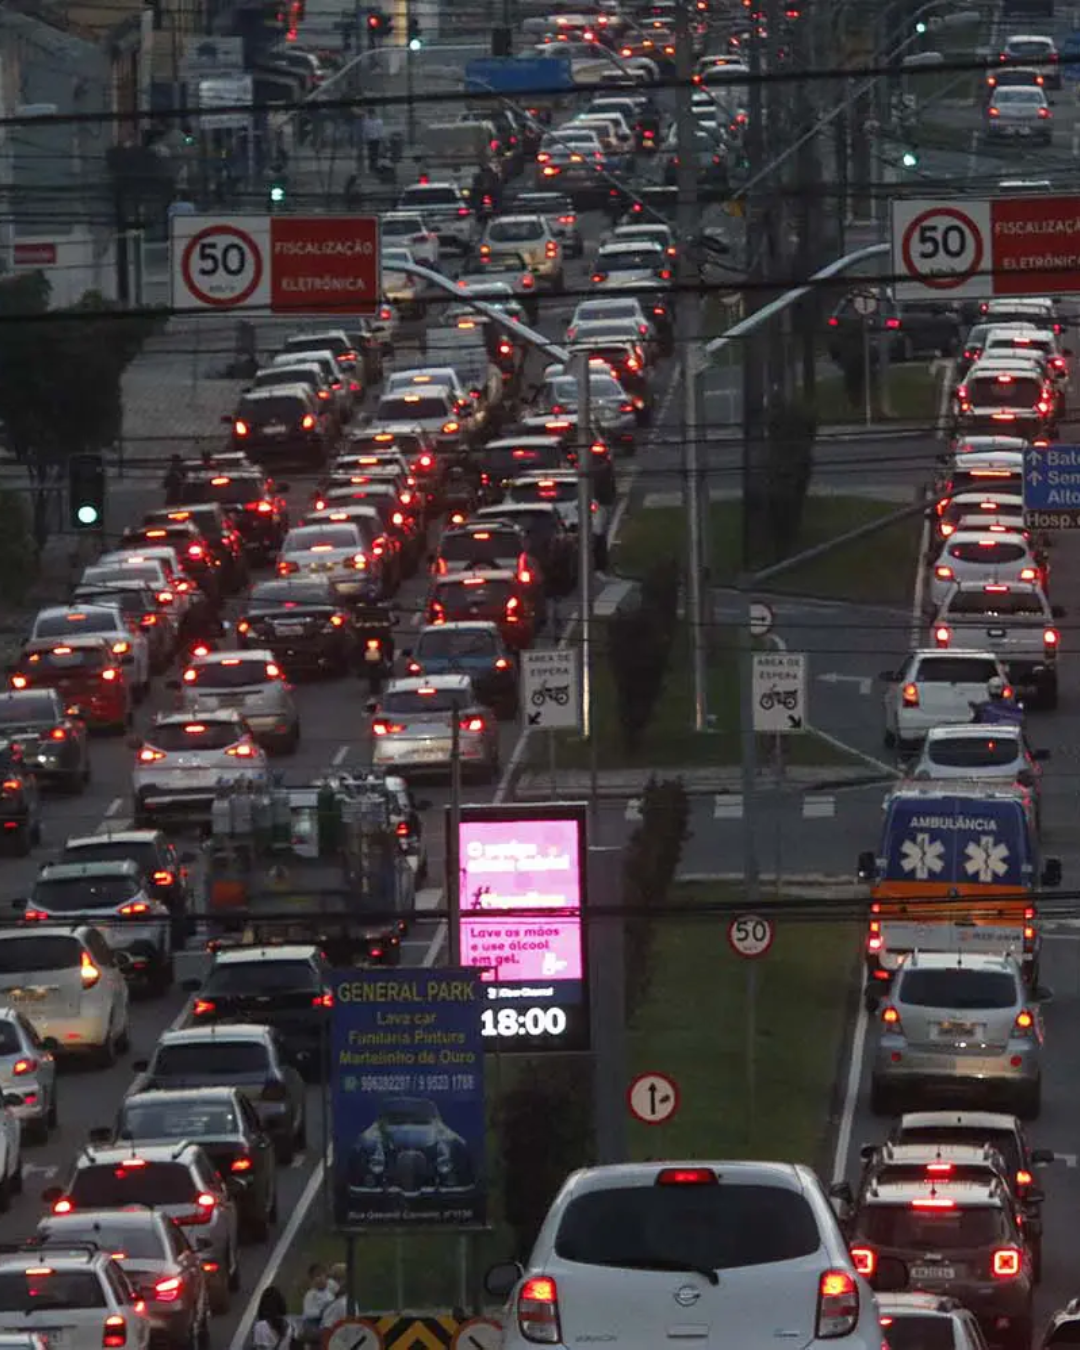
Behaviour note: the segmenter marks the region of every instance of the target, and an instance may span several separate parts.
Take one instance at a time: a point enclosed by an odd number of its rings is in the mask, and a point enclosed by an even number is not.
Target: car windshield
[[[107,1303],[100,1277],[93,1271],[50,1271],[46,1274],[28,1274],[23,1271],[8,1270],[0,1273],[0,1314],[44,1315],[71,1310],[104,1309]]]
[[[122,1107],[117,1133],[127,1133],[135,1140],[204,1138],[239,1133],[239,1124],[232,1106],[224,1102],[203,1102],[195,1097],[160,1102],[135,1099]]]
[[[0,698],[0,726],[17,726],[42,725],[53,722],[57,719],[58,709],[53,694],[44,691],[40,693],[20,693],[14,696]]]
[[[409,236],[419,233],[426,233],[426,229],[420,216],[383,219],[380,223],[380,232],[387,237],[398,237]]]
[[[414,207],[421,210],[433,207],[459,206],[460,202],[456,191],[450,187],[420,186],[406,188],[401,198],[401,205]]]
[[[1011,104],[1016,105],[1022,105],[1043,106],[1045,99],[1041,90],[1036,87],[1024,86],[1011,86],[998,91],[995,98],[995,103],[999,106]]]
[[[567,406],[576,405],[578,394],[578,383],[575,376],[560,376],[550,381],[548,387],[548,397],[549,401]],[[622,388],[617,381],[610,376],[590,370],[590,390],[593,398],[604,400],[621,400],[624,396]]]
[[[262,423],[277,421],[287,422],[299,418],[308,410],[303,398],[296,396],[275,395],[271,394],[249,399],[241,399],[237,415],[240,420]]]
[[[948,550],[949,556],[959,561],[992,565],[1016,562],[1026,557],[1028,549],[1022,544],[991,539],[966,542],[958,542],[951,544]]]
[[[864,1208],[858,1220],[858,1236],[877,1246],[916,1251],[953,1251],[976,1248],[988,1248],[1011,1239],[1013,1235],[1002,1210],[994,1205],[945,1208],[917,1209],[906,1204],[890,1205],[875,1204]]]
[[[222,750],[234,744],[244,735],[244,731],[236,722],[223,720],[201,720],[184,723],[165,723],[151,729],[147,736],[147,744],[164,752],[204,752]]]
[[[882,1322],[889,1350],[955,1350],[953,1318],[945,1314],[920,1314],[903,1312],[884,1316]]]
[[[998,1010],[1010,1008],[1017,1002],[1017,982],[1008,972],[979,970],[958,966],[945,969],[924,969],[908,968],[903,972],[898,997],[899,1001],[912,1006],[961,1010]]]
[[[480,530],[475,532],[449,533],[444,535],[439,548],[439,557],[448,562],[475,562],[487,558],[516,560],[521,550],[521,541],[516,532],[506,531],[501,532]]]
[[[559,441],[554,438],[541,445],[494,447],[488,445],[477,453],[477,459],[489,476],[503,479],[531,468],[554,469],[565,467],[567,456]],[[448,540],[444,536],[443,549]]]
[[[1044,57],[1050,54],[1052,47],[1051,43],[1034,39],[1013,39],[1007,43],[1006,50],[1011,57]]]
[[[36,637],[50,637],[70,634],[74,636],[81,633],[112,633],[117,631],[121,621],[107,610],[87,610],[51,615],[45,615],[39,618],[35,624],[34,633]]]
[[[344,338],[327,333],[318,334],[298,335],[287,339],[283,346],[283,352],[328,351],[335,355],[342,354],[348,350],[348,344]]]
[[[1004,767],[1014,764],[1018,756],[1019,748],[1016,739],[990,735],[978,736],[973,734],[965,737],[931,738],[927,743],[926,756],[930,764],[953,768]]]
[[[306,384],[314,387],[320,383],[320,373],[309,368],[280,367],[260,372],[256,375],[255,386],[261,388],[269,386],[291,384]]]
[[[570,1202],[564,1213],[554,1242],[557,1255],[564,1260],[587,1265],[659,1270],[714,1271],[793,1260],[817,1252],[821,1241],[815,1217],[804,1196],[786,1188],[725,1181],[722,1185],[648,1185],[587,1191]]]
[[[92,1243],[113,1255],[115,1259],[140,1259],[159,1261],[169,1259],[156,1224],[149,1222],[111,1225],[107,1219],[80,1220],[69,1216],[60,1224],[43,1224],[38,1231],[44,1240],[53,1244],[62,1245],[67,1242],[78,1243]]]
[[[514,502],[555,502],[565,504],[576,504],[578,497],[578,485],[575,479],[561,479],[559,480],[544,480],[525,482],[512,482],[508,489],[508,499]]]
[[[1012,1130],[999,1130],[992,1127],[956,1126],[927,1125],[906,1127],[898,1131],[894,1137],[895,1143],[933,1146],[968,1145],[988,1145],[1002,1156],[1009,1171],[1013,1173],[1024,1165],[1016,1135]]]
[[[32,906],[52,913],[65,912],[71,913],[89,910],[118,907],[138,894],[140,890],[140,880],[134,876],[108,876],[104,877],[40,878],[35,882],[32,892]]]
[[[1031,593],[1011,592],[958,591],[949,600],[947,608],[948,615],[981,615],[1032,618],[1047,621],[1049,617],[1039,596]]]
[[[6,976],[78,969],[82,961],[83,947],[75,937],[63,935],[18,935],[4,937],[0,942],[0,976]]]
[[[1022,492],[1022,475],[1020,471],[967,469],[956,470],[951,476],[952,492],[957,493],[965,493],[981,489],[989,480],[993,480],[993,490],[1010,494]]]
[[[616,251],[599,251],[596,262],[596,271],[638,270],[663,267],[663,252],[654,248],[620,249]]]
[[[260,996],[281,992],[300,990],[308,991],[320,988],[318,973],[310,962],[285,960],[253,960],[248,962],[226,962],[213,966],[207,977],[204,989],[223,995],[250,994]]]
[[[24,659],[23,668],[27,673],[64,675],[78,672],[93,673],[101,670],[106,663],[106,654],[99,648],[85,648],[60,646],[51,650],[31,653]]]
[[[187,1167],[181,1163],[149,1161],[134,1157],[115,1164],[93,1164],[77,1169],[68,1194],[75,1207],[84,1209],[115,1208],[130,1205],[160,1206],[195,1203],[196,1185]]]
[[[471,701],[471,697],[458,689],[447,689],[434,688],[427,690],[422,689],[410,690],[388,690],[382,702],[381,711],[386,714],[414,715],[433,714],[445,714],[451,712],[455,707]]]
[[[1051,340],[1028,337],[1021,338],[1003,337],[994,337],[987,345],[987,352],[992,353],[998,350],[1021,352],[1036,351],[1044,355],[1051,355],[1053,350]]]
[[[269,673],[264,659],[231,657],[218,661],[212,661],[189,668],[185,673],[184,684],[197,690],[212,689],[233,689],[264,685],[276,677]]]
[[[513,594],[510,581],[483,576],[465,578],[444,583],[437,588],[436,599],[449,612],[468,610],[474,606],[491,607],[503,607]]]
[[[469,656],[490,658],[498,655],[498,646],[495,634],[483,629],[458,629],[437,628],[426,631],[419,636],[416,648],[416,655],[421,661],[426,660]]]
[[[344,550],[357,546],[358,541],[356,528],[350,524],[324,524],[304,527],[290,531],[285,541],[282,553],[289,554],[327,548]]]
[[[270,611],[317,605],[334,605],[335,597],[331,586],[317,583],[289,583],[265,582],[255,586],[251,592],[248,608],[253,611]]]
[[[207,1078],[266,1074],[271,1068],[267,1046],[257,1040],[230,1040],[223,1036],[217,1036],[211,1041],[202,1040],[189,1043],[167,1044],[159,1047],[152,1062],[151,1073],[155,1080],[174,1078]]]
[[[445,397],[427,397],[415,394],[405,394],[385,397],[380,400],[377,411],[377,416],[380,420],[395,421],[417,421],[422,422],[448,418],[449,414],[448,404]]]
[[[488,242],[511,243],[522,243],[543,237],[547,234],[542,220],[526,219],[495,220],[489,227],[487,236]]]
[[[640,317],[640,311],[637,301],[618,301],[586,302],[581,305],[577,313],[576,324],[592,322],[597,323],[631,319],[637,321]]]

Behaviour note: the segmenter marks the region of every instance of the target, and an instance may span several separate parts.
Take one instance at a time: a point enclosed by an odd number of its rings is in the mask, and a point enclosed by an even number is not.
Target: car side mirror
[[[63,1195],[63,1191],[61,1187],[57,1186],[51,1186],[42,1191],[41,1196],[43,1202],[49,1205],[55,1204]]]
[[[1065,607],[1058,605],[1051,606],[1051,615],[1056,620],[1060,620],[1067,617],[1067,611]]]
[[[1036,1166],[1040,1166],[1052,1164],[1055,1160],[1055,1154],[1053,1150],[1042,1148],[1036,1148],[1031,1151],[1030,1158],[1032,1165]]]
[[[849,1206],[854,1204],[854,1195],[850,1183],[844,1181],[830,1185],[828,1193],[831,1198],[839,1200],[844,1204]]]
[[[106,1145],[111,1142],[113,1135],[113,1131],[108,1127],[93,1127],[88,1133],[88,1137],[91,1143],[102,1145]]]
[[[1036,762],[1046,762],[1050,760],[1052,752],[1048,749],[1042,748],[1031,751],[1031,758]]]
[[[132,1069],[137,1073],[146,1073],[149,1069],[149,1061],[146,1059],[139,1059],[132,1062]]]
[[[484,1277],[484,1290],[493,1297],[504,1300],[508,1297],[523,1275],[523,1268],[518,1262],[505,1262],[495,1264],[488,1269]]]
[[[134,735],[127,738],[126,743],[127,747],[132,750],[138,750],[142,748],[143,744],[143,739],[136,735]]]
[[[189,993],[197,992],[201,987],[202,982],[197,979],[188,979],[181,982],[181,987],[182,991]]]
[[[857,878],[861,881],[868,881],[872,879],[876,870],[876,855],[871,851],[864,851],[858,855],[857,870]]]
[[[879,672],[878,679],[884,683],[897,683],[899,678],[897,672],[890,670]]]
[[[1044,864],[1041,879],[1041,884],[1046,887],[1052,888],[1060,886],[1063,872],[1061,860],[1057,858],[1048,858]]]

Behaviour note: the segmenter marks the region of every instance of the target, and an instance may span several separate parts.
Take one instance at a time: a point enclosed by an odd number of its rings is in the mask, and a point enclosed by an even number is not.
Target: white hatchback
[[[855,1269],[822,1185],[810,1167],[778,1162],[673,1162],[601,1166],[572,1173],[554,1200],[526,1265],[508,1264],[492,1268],[485,1279],[489,1294],[508,1298],[503,1314],[503,1348],[525,1350],[539,1343],[557,1346],[616,1343],[624,1350],[640,1350],[690,1340],[701,1349],[776,1350],[777,1342],[812,1350],[842,1343],[846,1350],[880,1350],[882,1338],[874,1296]]]
[[[943,542],[941,551],[930,571],[928,589],[928,603],[936,610],[944,602],[954,585],[960,581],[999,582],[1035,582],[1046,587],[1046,568],[1033,554],[1030,541],[1021,534],[1006,531],[958,530]]]
[[[121,1347],[125,1350],[148,1350],[151,1331],[149,1316],[121,1267],[109,1254],[90,1248],[75,1250],[71,1244],[52,1246],[46,1243],[0,1254],[0,1344],[7,1348],[11,1336],[42,1338],[51,1350],[100,1350],[104,1347]]]
[[[919,746],[933,727],[972,721],[972,704],[985,701],[989,679],[1000,678],[1008,685],[1007,673],[994,652],[977,650],[954,652],[923,648],[911,653],[899,669],[881,673],[886,686],[884,697],[885,745],[908,751]]]

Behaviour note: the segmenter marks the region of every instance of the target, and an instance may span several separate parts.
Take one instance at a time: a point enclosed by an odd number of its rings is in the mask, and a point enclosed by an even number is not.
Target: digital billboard
[[[586,811],[584,805],[553,803],[534,806],[463,806],[458,842],[458,952],[461,966],[477,969],[486,994],[480,1017],[484,1045],[491,1050],[533,1052],[546,1049],[563,1051],[589,1048],[586,941],[582,913],[586,898]]]

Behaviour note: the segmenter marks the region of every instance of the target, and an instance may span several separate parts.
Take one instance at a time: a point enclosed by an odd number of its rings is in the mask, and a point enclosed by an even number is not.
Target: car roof
[[[987,531],[972,526],[959,529],[953,532],[945,541],[946,548],[957,542],[967,543],[987,541]],[[996,530],[990,542],[1018,542],[1027,547],[1027,541],[1020,530]]]
[[[936,1314],[951,1316],[963,1311],[963,1304],[957,1299],[948,1295],[916,1292],[877,1293],[876,1298],[880,1312],[886,1315],[892,1313],[917,1312],[927,1314]]]
[[[915,950],[903,964],[901,975],[915,969],[949,970],[968,969],[1013,974],[1018,969],[1012,957],[983,952],[971,953],[965,952],[961,960],[955,952]]]
[[[275,658],[271,649],[246,648],[211,652],[191,657],[188,663],[189,667],[203,668],[215,665],[238,664],[242,661],[251,661],[273,663]]]
[[[898,1123],[900,1130],[952,1126],[962,1129],[1017,1130],[1019,1125],[1017,1117],[1006,1113],[979,1111],[968,1111],[933,1110],[918,1112],[902,1113]]]
[[[486,581],[517,581],[517,572],[511,569],[491,568],[475,569],[467,574],[455,573],[440,577],[435,579],[435,586],[462,585],[467,580],[471,581],[476,578]]]
[[[85,1166],[122,1164],[134,1157],[139,1157],[151,1162],[165,1163],[190,1161],[185,1155],[193,1151],[201,1152],[201,1147],[196,1141],[179,1140],[169,1143],[148,1143],[144,1146],[140,1145],[134,1149],[130,1142],[89,1146],[76,1158],[76,1170]]]
[[[212,1043],[220,1041],[239,1040],[270,1045],[272,1041],[272,1029],[262,1024],[231,1022],[216,1025],[182,1028],[164,1031],[159,1037],[157,1050],[164,1046]]]
[[[938,1161],[957,1163],[979,1163],[1001,1157],[991,1144],[975,1144],[967,1143],[947,1144],[925,1141],[909,1143],[898,1143],[887,1141],[881,1146],[876,1160],[895,1163],[910,1162],[917,1163],[925,1159],[930,1162]]]
[[[386,685],[386,692],[416,692],[425,688],[472,693],[472,681],[469,675],[455,673],[448,673],[428,676],[395,678]]]
[[[565,1183],[566,1191],[573,1195],[592,1191],[622,1189],[627,1187],[655,1185],[660,1171],[706,1169],[720,1174],[734,1184],[751,1182],[801,1192],[813,1185],[815,1179],[810,1169],[800,1164],[770,1161],[677,1159],[601,1165],[579,1169]]]
[[[246,964],[252,961],[300,961],[319,958],[320,953],[319,948],[311,944],[283,944],[279,946],[247,947],[222,949],[215,954],[214,965]]]
[[[480,632],[499,638],[499,628],[493,621],[465,620],[449,622],[441,624],[430,624],[422,626],[417,633],[418,638],[430,633],[463,632]]]
[[[89,836],[72,836],[65,839],[64,850],[88,846],[93,846],[105,842],[125,844],[142,844],[165,840],[162,832],[156,829],[122,829],[114,830],[106,829]]]
[[[51,880],[84,879],[89,880],[100,877],[130,877],[134,879],[141,877],[141,868],[134,860],[119,858],[115,859],[85,862],[47,862],[41,866],[38,877]]]
[[[931,1186],[924,1182],[885,1182],[872,1184],[861,1198],[860,1204],[878,1205],[909,1206],[913,1201],[928,1200],[951,1201],[958,1206],[999,1207],[1002,1199],[1002,1187],[996,1179],[985,1181],[936,1181]]]

